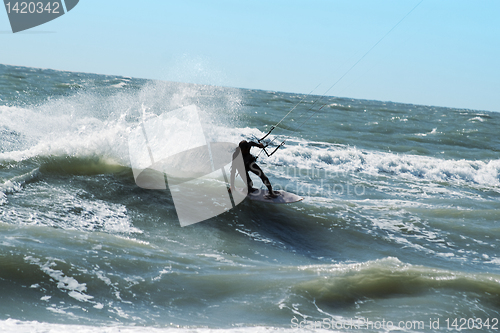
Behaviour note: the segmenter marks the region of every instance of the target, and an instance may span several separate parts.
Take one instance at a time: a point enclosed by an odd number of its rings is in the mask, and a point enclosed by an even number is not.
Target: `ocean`
[[[410,332],[439,331],[498,332],[500,325],[500,135],[500,113],[346,98],[230,88],[0,65],[0,332],[205,332],[336,331]],[[209,142],[237,142],[261,138],[287,114],[291,112],[267,139],[286,143],[269,158],[255,146],[251,151],[275,188],[284,189],[305,198],[297,203],[281,205],[246,200],[223,213],[196,224],[180,226],[171,188],[153,190],[137,186],[130,161],[129,136],[145,119],[152,120],[193,104],[211,129],[207,135]],[[256,176],[253,186],[265,188]]]

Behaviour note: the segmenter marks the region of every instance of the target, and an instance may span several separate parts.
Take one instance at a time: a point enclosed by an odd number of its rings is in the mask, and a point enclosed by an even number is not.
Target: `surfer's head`
[[[239,147],[243,155],[249,154],[250,152],[251,145],[246,140],[242,140],[239,144]]]

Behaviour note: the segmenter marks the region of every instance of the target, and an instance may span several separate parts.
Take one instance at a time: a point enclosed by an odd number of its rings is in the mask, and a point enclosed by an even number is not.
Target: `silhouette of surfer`
[[[268,178],[262,170],[256,163],[256,157],[250,154],[251,147],[255,147],[264,148],[264,145],[261,143],[249,142],[244,140],[239,143],[239,147],[235,151],[233,155],[233,162],[231,170],[230,186],[229,193],[234,189],[234,182],[236,170],[237,170],[244,181],[246,181],[248,188],[248,193],[253,193],[259,190],[253,187],[253,183],[249,175],[249,171],[257,175],[268,189],[268,196],[272,198],[278,197],[279,193],[273,191],[271,184]],[[244,164],[244,169],[240,166],[235,163],[236,157],[241,153],[243,158]]]

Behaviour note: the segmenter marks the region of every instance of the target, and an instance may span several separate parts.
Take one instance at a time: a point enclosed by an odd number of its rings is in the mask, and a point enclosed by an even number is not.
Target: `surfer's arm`
[[[253,147],[264,148],[265,146],[261,143],[256,143],[251,141],[250,143],[249,141],[250,146]]]

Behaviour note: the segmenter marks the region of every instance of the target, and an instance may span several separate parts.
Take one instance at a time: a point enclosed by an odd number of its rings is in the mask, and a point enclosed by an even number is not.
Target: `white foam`
[[[53,261],[48,261],[44,264],[41,264],[39,259],[28,256],[24,258],[25,260],[40,267],[41,271],[48,275],[57,282],[57,287],[63,290],[67,290],[69,296],[79,301],[84,302],[90,302],[93,296],[86,294],[87,288],[85,283],[79,283],[75,278],[65,275],[62,271],[51,268],[58,265]]]
[[[0,153],[0,162],[17,162],[36,157],[64,157],[68,156],[75,157],[106,157],[124,165],[128,164],[125,146],[122,142],[127,130],[127,124],[119,120],[103,120],[90,116],[79,117],[61,112],[55,114],[50,112],[45,113],[47,106],[33,109],[14,107],[0,106],[0,121],[11,130],[17,133],[25,139],[24,145],[21,149]],[[59,108],[71,107],[70,103]]]
[[[280,152],[267,159],[267,162],[277,165],[302,169],[307,175],[313,170],[322,170],[327,173],[334,174],[351,174],[359,172],[375,176],[387,175],[416,180],[421,180],[445,182],[461,182],[488,187],[500,187],[500,159],[487,161],[475,160],[464,160],[442,159],[434,157],[422,156],[407,154],[398,154],[390,152],[363,151],[355,147],[345,146],[337,146],[326,143],[313,143],[296,140],[289,140],[291,144],[281,148]]]
[[[2,205],[2,198],[6,199],[5,194],[11,194],[22,190],[23,186],[26,182],[35,178],[39,175],[39,168],[36,168],[30,172],[14,177],[0,184],[0,205]]]
[[[112,85],[111,86],[111,87],[116,88],[122,88],[127,85],[127,82],[120,82],[120,83]]]
[[[6,194],[0,191],[0,206],[5,205],[3,204],[7,204],[8,200],[7,201],[7,196],[5,195]]]
[[[304,332],[304,329],[256,326],[248,327],[236,327],[228,329],[198,328],[164,327],[166,328],[151,327],[121,326],[101,326],[79,325],[55,324],[36,322],[38,321],[22,321],[14,319],[8,319],[6,320],[0,320],[0,331],[4,333],[72,333],[76,332],[83,333],[170,333],[267,333],[274,332],[295,333]],[[321,329],[319,330],[314,330],[314,332],[339,332],[332,330]]]
[[[97,92],[81,90],[74,95],[52,99],[41,105],[22,107],[0,106],[0,124],[21,139],[13,150],[0,152],[0,162],[17,162],[36,157],[100,157],[124,166],[130,165],[127,140],[131,129],[149,117],[165,115],[171,111],[187,105],[196,104],[201,110],[202,121],[215,125],[228,126],[227,122],[236,117],[241,100],[240,91],[236,89],[202,86],[155,81],[150,81],[138,91],[117,89],[110,95],[101,95]],[[122,86],[127,82],[121,82],[116,85]]]

